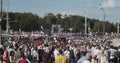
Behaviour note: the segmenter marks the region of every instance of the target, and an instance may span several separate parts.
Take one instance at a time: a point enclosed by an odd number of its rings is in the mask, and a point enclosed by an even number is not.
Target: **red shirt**
[[[21,63],[28,63],[26,59],[22,59],[18,62]]]

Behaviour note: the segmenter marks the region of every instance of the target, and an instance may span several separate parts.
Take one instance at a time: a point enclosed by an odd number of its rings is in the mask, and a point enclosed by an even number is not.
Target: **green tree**
[[[69,32],[69,28],[73,28],[73,32],[84,32],[85,17],[77,15],[65,15],[63,16],[62,14],[58,14],[54,15],[53,13],[49,13],[42,17],[38,16],[37,14],[29,13],[24,13],[26,12],[22,13],[17,12],[15,13],[11,12],[10,11],[9,16],[10,29],[12,29],[16,31],[18,31],[20,29],[23,31],[36,31],[43,30],[42,28],[41,30],[41,26],[43,26],[44,30],[50,30],[49,31],[51,30],[51,26],[54,24],[58,24],[61,25],[62,28],[64,28],[63,32]],[[105,31],[108,32],[116,32],[117,28],[116,24],[108,22],[108,21],[101,21],[97,19],[93,19],[87,18],[88,26],[90,26],[92,32],[101,32],[99,33],[103,32],[103,22],[105,23]],[[3,16],[2,24],[2,29],[5,30],[6,30],[6,14],[4,11]]]
[[[95,32],[103,32],[103,22],[95,22],[95,24],[93,30]]]

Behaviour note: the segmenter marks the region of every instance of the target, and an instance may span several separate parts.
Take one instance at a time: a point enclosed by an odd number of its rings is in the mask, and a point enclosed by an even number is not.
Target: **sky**
[[[9,10],[7,11],[14,12],[31,12],[38,15],[42,17],[43,16],[47,14],[48,13],[52,13],[57,14],[59,13],[63,15],[67,14],[68,15],[76,15],[85,16],[85,11],[87,11],[86,15],[87,15],[88,18],[97,19],[102,20],[100,21],[104,20],[104,12],[105,14],[105,20],[111,22],[115,23],[118,22],[120,23],[120,0],[9,0]],[[7,5],[7,0],[2,0],[5,1],[3,5],[4,5],[4,9],[6,9],[7,8],[6,3]],[[100,8],[102,8],[106,11],[102,12],[104,11]]]

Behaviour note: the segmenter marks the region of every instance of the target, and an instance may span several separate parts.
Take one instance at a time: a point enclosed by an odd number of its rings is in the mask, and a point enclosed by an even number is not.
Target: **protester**
[[[102,50],[100,55],[98,59],[98,62],[101,63],[108,63],[108,61],[107,57],[104,53],[104,50]]]
[[[111,40],[115,38],[118,38],[118,34],[116,37],[116,34],[109,35],[105,35],[99,36],[97,34],[92,36],[77,36],[71,35],[68,33],[61,33],[61,35],[60,35],[56,33],[56,36],[52,35],[50,37],[44,36],[34,37],[30,37],[32,36],[25,37],[21,35],[19,35],[20,37],[21,38],[11,37],[15,39],[13,39],[8,41],[8,42],[5,40],[1,42],[0,43],[0,63],[4,62],[5,63],[12,62],[10,63],[23,62],[40,63],[58,63],[62,60],[63,63],[84,63],[88,62],[93,63],[108,63],[112,62],[115,63],[119,63],[120,61],[120,47],[116,46],[111,46]],[[60,39],[61,37],[61,36],[65,38],[64,40]],[[57,38],[55,40],[50,38]],[[14,52],[14,53],[12,52],[13,50]],[[14,58],[16,59],[13,59]],[[60,59],[61,58],[63,59]]]
[[[9,58],[10,62],[11,63],[16,63],[15,58],[16,60],[15,56],[15,52],[13,51],[11,51],[10,54]]]
[[[15,54],[16,61],[21,57],[22,49],[20,48],[18,48]]]
[[[59,49],[56,45],[55,47],[54,54],[55,59],[56,59],[59,53]]]
[[[66,47],[66,51],[65,49],[64,54],[66,56],[69,63],[70,63],[70,52],[69,47]]]
[[[9,63],[8,50],[7,52],[5,45],[3,49],[4,50],[3,57],[3,63]]]
[[[59,54],[55,60],[55,63],[67,63],[67,58],[66,58],[64,54],[63,56],[63,51],[61,50],[59,50]]]
[[[90,53],[87,53],[86,56],[86,60],[83,61],[83,63],[91,63],[91,57],[92,57]]]
[[[25,56],[23,52],[21,54],[21,58],[18,59],[16,63],[31,63]]]
[[[82,53],[82,57],[76,62],[79,63],[83,63],[86,59],[85,54],[86,56],[86,52],[84,50]]]
[[[3,52],[4,52],[2,48],[0,48],[0,63],[4,62],[3,61]]]

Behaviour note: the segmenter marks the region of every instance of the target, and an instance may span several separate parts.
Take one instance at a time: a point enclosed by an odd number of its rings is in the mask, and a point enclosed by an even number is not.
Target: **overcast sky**
[[[9,11],[12,12],[31,12],[35,14],[38,14],[39,16],[43,16],[48,13],[53,13],[55,14],[60,13],[64,15],[66,14],[70,14],[84,16],[85,12],[83,11],[87,11],[87,15],[89,18],[93,18],[101,20],[103,20],[103,11],[99,8],[103,7],[105,11],[105,17],[106,15],[105,20],[106,20],[110,22],[120,22],[120,20],[117,19],[117,17],[120,17],[120,0],[9,0]],[[4,2],[4,11],[6,8],[6,2]],[[8,1],[6,0],[5,0],[3,1]],[[101,3],[101,7],[100,5]]]

